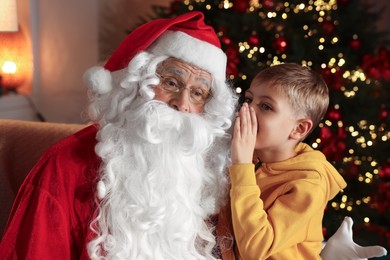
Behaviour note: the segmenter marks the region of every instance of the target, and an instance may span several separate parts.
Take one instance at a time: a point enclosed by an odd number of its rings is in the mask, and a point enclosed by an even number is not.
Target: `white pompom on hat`
[[[85,83],[86,81],[87,85],[91,87],[92,92],[101,94],[105,94],[112,90],[113,86],[112,85],[112,78],[110,72],[99,66],[94,66],[86,71],[84,75]]]
[[[226,78],[226,67],[227,59],[225,54],[221,49],[220,42],[213,28],[204,23],[204,14],[198,11],[194,11],[172,18],[154,20],[142,25],[130,33],[122,42],[114,52],[104,66],[104,68],[112,72],[126,68],[135,55],[142,51],[148,51],[157,55],[163,55],[177,58],[196,66],[212,74],[215,79],[224,82]]]

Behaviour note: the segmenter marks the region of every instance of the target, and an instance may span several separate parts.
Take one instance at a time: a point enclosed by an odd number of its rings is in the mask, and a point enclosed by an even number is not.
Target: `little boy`
[[[235,240],[234,250],[236,258],[248,260],[255,259],[321,259],[320,255],[323,240],[322,227],[323,213],[328,201],[334,197],[340,190],[346,187],[346,182],[320,151],[314,150],[302,141],[318,124],[326,112],[329,102],[328,89],[323,79],[316,72],[297,64],[287,63],[270,67],[257,74],[245,94],[245,101],[235,122],[231,148],[232,164],[229,171],[231,181],[230,200],[232,222]],[[260,166],[255,172],[255,162]]]

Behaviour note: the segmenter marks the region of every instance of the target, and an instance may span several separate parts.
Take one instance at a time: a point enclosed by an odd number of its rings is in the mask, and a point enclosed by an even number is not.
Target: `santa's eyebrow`
[[[163,70],[177,75],[183,78],[189,74],[179,68],[173,67],[169,67]],[[206,79],[201,76],[197,76],[196,79],[197,81],[206,86],[209,88],[211,88],[212,82],[210,80]]]
[[[178,75],[182,77],[186,76],[187,74],[187,73],[180,69],[175,67],[169,67],[162,70],[164,71]]]
[[[201,77],[197,77],[196,80],[200,82],[200,83],[205,85],[209,88],[211,88],[212,82],[212,81],[206,79]]]

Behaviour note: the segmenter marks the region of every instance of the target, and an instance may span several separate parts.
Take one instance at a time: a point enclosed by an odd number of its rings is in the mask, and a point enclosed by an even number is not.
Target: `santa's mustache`
[[[132,138],[137,137],[140,142],[144,141],[145,145],[149,145],[165,143],[176,146],[180,150],[177,152],[192,153],[202,153],[209,148],[217,134],[203,117],[201,114],[185,113],[176,110],[170,107],[164,102],[154,100],[146,101],[141,98],[132,101],[128,108],[123,113],[120,117],[117,122],[112,122],[108,125],[102,127],[102,135],[106,129],[110,129],[111,134],[112,128],[117,128],[119,133]]]

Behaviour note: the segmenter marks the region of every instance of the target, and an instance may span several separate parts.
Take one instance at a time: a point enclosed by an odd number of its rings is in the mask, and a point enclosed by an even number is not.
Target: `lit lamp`
[[[28,50],[25,38],[21,30],[18,30],[18,20],[17,15],[16,0],[0,0],[0,78],[0,88],[1,94],[9,92],[15,92],[18,87],[22,85],[26,78],[26,74],[28,73],[29,62],[28,57]]]

